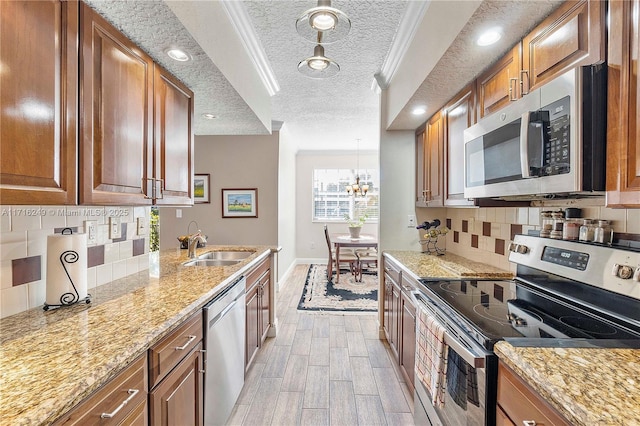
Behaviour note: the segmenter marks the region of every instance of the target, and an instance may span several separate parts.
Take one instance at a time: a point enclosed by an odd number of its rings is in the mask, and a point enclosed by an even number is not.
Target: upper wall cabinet
[[[606,204],[610,207],[640,207],[640,76],[639,69],[640,47],[640,0],[610,1],[610,16],[608,62],[607,182]]]
[[[464,198],[464,130],[476,123],[476,93],[474,84],[470,84],[466,87],[444,107],[445,114],[444,161],[445,166],[444,177],[444,206],[474,206],[474,201]]]
[[[0,203],[5,204],[76,204],[77,140],[76,136],[78,75],[78,3],[53,0],[49,1],[0,1],[0,47],[2,67],[2,88],[0,92]]]
[[[479,112],[481,118],[494,112],[506,106],[512,101],[519,99],[521,95],[519,81],[519,76],[522,61],[521,56],[521,47],[519,43],[512,50],[486,71],[478,77],[476,81],[477,87]]]
[[[444,113],[438,112],[427,122],[424,131],[417,134],[416,144],[417,164],[417,182],[416,207],[430,207],[443,206],[443,171],[444,123]]]
[[[154,66],[152,59],[84,3],[81,9],[81,96],[80,100],[81,116],[80,149],[81,166],[80,175],[80,204],[122,205],[133,204],[152,204],[155,191],[153,176],[153,79]]]
[[[603,62],[605,58],[605,31],[606,1],[567,1],[524,38],[522,42],[523,62],[521,81],[522,93],[526,94],[568,70],[577,66],[594,64]]]

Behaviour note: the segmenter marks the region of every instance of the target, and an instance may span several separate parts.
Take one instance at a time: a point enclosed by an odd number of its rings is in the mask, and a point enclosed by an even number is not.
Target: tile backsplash
[[[516,234],[540,229],[540,212],[544,210],[559,210],[565,207],[497,207],[493,208],[446,208],[446,224],[451,230],[446,237],[446,251],[453,253],[503,269],[515,272],[515,266],[508,262],[508,246]],[[600,206],[578,206],[582,211],[582,218],[611,220],[615,233],[640,234],[640,209],[611,209]]]
[[[87,255],[87,281],[89,294],[95,287],[149,268],[149,237],[148,227],[150,215],[150,207],[82,206],[14,206],[0,205],[0,319],[44,304],[46,293],[46,258],[47,236],[60,232],[65,228],[71,228],[74,232],[85,233],[85,221],[96,221],[96,243],[88,244]],[[119,238],[109,239],[109,217],[117,217],[120,221],[121,234]],[[138,233],[138,218],[142,218],[143,228]]]

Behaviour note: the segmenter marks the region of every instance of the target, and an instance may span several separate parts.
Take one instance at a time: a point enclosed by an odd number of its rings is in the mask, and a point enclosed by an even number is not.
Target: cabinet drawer
[[[203,321],[202,313],[200,311],[187,320],[177,329],[172,332],[155,345],[149,349],[150,377],[150,388],[154,387],[195,347],[202,341],[203,335],[202,323]]]
[[[146,354],[136,360],[113,379],[93,394],[86,400],[58,420],[54,425],[110,425],[129,424],[130,420],[139,417],[139,411],[146,411],[147,389],[147,373]],[[108,414],[112,417],[104,417]]]
[[[384,272],[396,283],[400,283],[400,269],[396,264],[391,261],[385,255],[384,260]]]
[[[246,277],[246,287],[247,291],[252,287],[257,284],[264,274],[270,269],[269,267],[270,265],[269,258],[267,258],[248,273]]]
[[[550,426],[551,425],[564,425],[568,426],[569,424],[562,416],[510,369],[501,362],[499,365],[498,382],[498,393],[497,398],[498,404],[513,423],[518,424],[522,424],[527,421],[533,421],[538,425]]]

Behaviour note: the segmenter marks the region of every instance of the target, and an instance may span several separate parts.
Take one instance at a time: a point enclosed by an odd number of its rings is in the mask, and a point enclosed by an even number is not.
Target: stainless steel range
[[[446,328],[445,339],[448,349],[444,405],[433,406],[428,391],[416,379],[415,424],[452,425],[495,425],[495,413],[497,370],[497,356],[491,351],[496,341],[505,339],[515,346],[618,347],[640,348],[640,250],[624,250],[601,245],[581,243],[518,235],[510,247],[509,260],[517,264],[517,274],[515,280],[479,280],[467,279],[445,280],[422,279],[420,289],[414,295],[419,308],[424,309]]]

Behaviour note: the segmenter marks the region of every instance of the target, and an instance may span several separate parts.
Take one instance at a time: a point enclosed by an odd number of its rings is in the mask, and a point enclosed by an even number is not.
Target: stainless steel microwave
[[[588,67],[579,67],[569,71],[525,96],[502,110],[486,117],[464,131],[465,153],[464,179],[465,183],[464,194],[465,198],[532,198],[577,195],[603,195],[605,190],[606,150],[606,68],[602,64]]]

